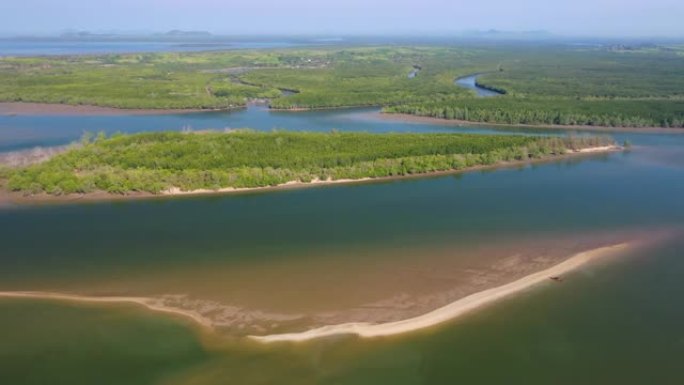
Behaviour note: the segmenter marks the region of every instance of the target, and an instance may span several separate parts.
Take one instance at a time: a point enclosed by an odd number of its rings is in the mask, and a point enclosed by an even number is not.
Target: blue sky
[[[439,0],[167,0],[0,0],[0,33],[49,33],[72,29],[98,31],[118,30],[123,31],[164,31],[172,29],[199,30],[230,34],[430,34],[493,29],[514,31],[529,30],[545,30],[565,35],[636,36],[684,36],[684,0]]]

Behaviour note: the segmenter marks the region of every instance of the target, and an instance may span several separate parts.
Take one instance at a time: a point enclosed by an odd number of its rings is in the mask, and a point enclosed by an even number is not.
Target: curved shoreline
[[[577,269],[598,258],[605,257],[623,250],[629,247],[628,242],[615,245],[608,246],[579,253],[548,269],[531,274],[516,281],[497,287],[473,294],[455,301],[450,304],[425,314],[405,320],[380,324],[360,323],[350,323],[326,326],[297,333],[278,334],[262,336],[248,336],[252,340],[263,343],[286,342],[301,342],[338,335],[356,335],[362,338],[382,337],[402,334],[435,326],[460,317],[475,310],[547,281],[551,278],[565,274]]]
[[[139,297],[99,297],[79,295],[64,294],[52,292],[12,291],[0,292],[0,298],[49,300],[69,302],[92,303],[103,303],[110,304],[114,303],[139,305],[153,312],[165,313],[171,315],[180,316],[193,321],[200,326],[211,329],[213,326],[211,322],[198,314],[190,311],[186,311],[161,305],[158,301],[151,298]]]
[[[262,192],[336,185],[347,185],[382,182],[405,179],[435,177],[483,170],[502,169],[529,164],[534,164],[581,156],[585,156],[622,151],[623,147],[616,145],[585,148],[559,155],[553,155],[534,159],[499,163],[491,165],[485,165],[456,169],[413,174],[381,177],[368,177],[356,179],[318,180],[313,180],[309,182],[293,181],[273,186],[238,188],[230,187],[213,190],[203,189],[184,191],[178,188],[171,188],[158,194],[142,192],[133,192],[125,195],[108,193],[101,191],[83,194],[57,195],[42,194],[38,195],[24,195],[20,192],[8,192],[0,183],[0,205],[5,204],[69,203],[91,201],[95,202],[140,199],[149,199],[170,198],[184,196],[222,195],[233,194]]]
[[[680,128],[652,127],[626,127],[542,124],[511,124],[458,120],[454,120],[398,113],[382,112],[382,105],[358,105],[327,107],[309,107],[283,108],[267,107],[270,112],[290,112],[294,113],[333,110],[363,110],[371,108],[380,108],[377,113],[371,113],[385,120],[442,125],[470,126],[512,128],[529,128],[579,130],[612,132],[657,133],[684,133],[684,129]],[[234,111],[248,108],[250,103],[246,105],[219,109],[128,109],[90,105],[74,105],[51,103],[12,102],[0,102],[0,117],[25,116],[129,116],[189,114]]]
[[[325,326],[300,332],[260,336],[250,335],[248,339],[262,343],[289,342],[301,342],[339,335],[356,335],[362,338],[382,337],[403,334],[432,327],[455,319],[544,282],[549,282],[552,277],[562,276],[595,260],[612,255],[629,248],[631,243],[621,243],[579,253],[549,268],[529,275],[510,283],[466,296],[440,308],[415,317],[399,321],[377,324],[358,322]],[[186,319],[197,326],[210,331],[215,330],[212,321],[193,311],[180,309],[163,305],[161,300],[152,298],[118,296],[100,297],[52,292],[28,291],[0,291],[0,298],[42,300],[79,303],[106,304],[128,304],[140,306],[150,311]]]
[[[391,121],[430,124],[465,127],[470,126],[496,128],[503,128],[518,129],[522,128],[531,129],[549,129],[585,131],[604,132],[654,133],[671,133],[680,134],[684,133],[684,128],[660,127],[655,126],[649,127],[623,127],[601,126],[575,125],[534,124],[514,124],[483,122],[452,119],[437,118],[428,116],[423,116],[401,113],[385,112],[371,113],[380,120]]]
[[[478,77],[489,73],[493,73],[495,71],[490,71],[486,72],[480,72],[472,74],[459,77],[454,80],[454,84],[462,88],[471,90],[476,92],[478,98],[486,98],[504,95],[507,94],[506,90],[500,89],[494,87],[488,86],[478,82]]]

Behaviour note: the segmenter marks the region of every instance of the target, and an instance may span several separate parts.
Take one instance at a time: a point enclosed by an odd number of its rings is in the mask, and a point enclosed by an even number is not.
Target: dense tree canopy
[[[111,138],[85,138],[82,145],[57,156],[46,162],[22,168],[3,171],[9,189],[30,194],[45,192],[56,195],[100,191],[119,193],[142,191],[156,193],[176,187],[184,190],[273,186],[293,181],[308,182],[312,180],[373,178],[462,169],[468,167],[561,154],[568,150],[611,143],[610,138],[592,137],[560,138],[451,134],[298,133],[290,132],[261,133],[241,131],[226,133],[152,133],[116,136]]]
[[[626,51],[616,51],[601,47],[582,47],[509,43],[505,45],[446,47],[339,47],[199,53],[169,53],[38,58],[0,58],[0,101],[36,102],[97,105],[124,108],[168,109],[189,108],[207,109],[240,107],[254,99],[269,99],[271,107],[281,109],[304,109],[361,106],[384,106],[388,111],[470,121],[503,123],[681,127],[684,121],[684,57],[681,50],[669,47],[651,47]],[[473,73],[483,73],[477,82],[489,88],[505,91],[505,95],[483,101],[471,91],[454,85],[455,78]],[[417,68],[421,68],[418,76],[408,76]]]

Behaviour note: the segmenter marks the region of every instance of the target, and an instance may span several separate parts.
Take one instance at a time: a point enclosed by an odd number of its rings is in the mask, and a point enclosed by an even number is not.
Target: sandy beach
[[[264,343],[279,342],[299,342],[337,335],[351,334],[366,338],[388,336],[411,332],[438,325],[520,292],[533,286],[546,282],[552,283],[552,277],[560,277],[592,261],[615,254],[628,248],[629,243],[620,243],[610,246],[602,247],[579,253],[539,272],[530,273],[512,282],[479,291],[456,300],[442,307],[412,317],[391,322],[372,323],[368,322],[358,322],[335,324],[316,328],[301,332],[258,336],[248,335],[249,339]],[[185,306],[182,298],[160,297],[114,296],[93,296],[41,291],[1,291],[0,298],[44,300],[91,304],[130,304],[140,306],[147,310],[185,319],[204,329],[225,332],[224,328],[232,323],[215,316],[221,312],[221,307],[208,306],[209,302],[198,301],[199,306]],[[251,312],[247,309],[235,309],[241,313],[246,312],[251,314],[235,314],[238,318],[253,319],[253,322],[281,322],[299,318],[289,315],[277,315],[278,320],[266,320],[271,315],[261,312]]]
[[[232,187],[213,190],[207,189],[200,189],[185,191],[175,187],[161,192],[162,195],[169,196],[198,195],[215,194],[221,194],[243,192],[267,190],[277,188],[301,188],[309,186],[322,185],[348,184],[353,183],[363,183],[374,179],[372,178],[348,179],[340,179],[334,180],[329,178],[328,180],[315,179],[309,182],[291,181],[275,186],[270,186],[250,188],[234,188]]]
[[[301,342],[330,336],[351,334],[364,338],[379,337],[397,335],[431,327],[453,320],[468,313],[542,283],[551,282],[553,278],[561,276],[581,267],[594,260],[612,255],[628,248],[629,244],[623,243],[587,251],[577,254],[562,262],[545,270],[534,273],[513,282],[470,295],[438,309],[419,316],[401,321],[377,324],[363,323],[351,323],[326,326],[299,333],[292,333],[261,336],[249,336],[253,340],[264,343],[283,342]]]

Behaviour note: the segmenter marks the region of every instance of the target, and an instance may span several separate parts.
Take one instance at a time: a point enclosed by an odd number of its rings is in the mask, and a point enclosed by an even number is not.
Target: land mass
[[[155,110],[162,112],[224,109],[242,107],[253,100],[267,100],[272,109],[297,111],[327,108],[377,106],[391,112],[483,123],[574,126],[683,128],[684,124],[684,52],[678,48],[667,49],[655,48],[620,51],[562,45],[509,45],[496,46],[428,47],[329,47],[221,52],[167,53],[51,57],[0,57],[0,102],[39,103],[107,107],[134,111]],[[478,98],[475,92],[455,85],[454,80],[473,73],[482,73],[477,82],[480,86],[506,93],[493,99]],[[416,68],[420,68],[420,76],[408,77]],[[15,104],[8,112],[24,107]]]
[[[240,107],[210,108],[201,109],[203,108],[185,109],[181,108],[175,109],[125,108],[107,107],[92,105],[77,105],[61,104],[39,103],[15,102],[0,102],[0,115],[19,116],[31,116],[42,115],[59,116],[63,115],[70,116],[76,115],[81,116],[102,116],[125,115],[154,115],[177,114],[214,111],[222,111],[234,109]]]
[[[408,134],[257,132],[239,130],[228,132],[173,133],[151,133],[105,137],[84,137],[80,145],[70,147],[40,163],[15,167],[0,168],[0,177],[4,190],[28,199],[72,199],[87,196],[112,197],[158,196],[224,192],[333,183],[341,183],[455,171],[600,151],[612,151],[619,148],[610,137],[544,137],[453,134]]]

